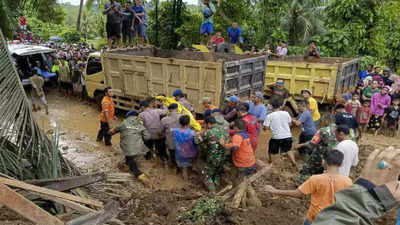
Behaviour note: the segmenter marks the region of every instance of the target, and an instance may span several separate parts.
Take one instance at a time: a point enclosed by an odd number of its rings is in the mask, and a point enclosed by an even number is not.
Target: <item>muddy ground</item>
[[[35,116],[40,126],[51,134],[56,129],[60,129],[60,149],[65,158],[71,161],[84,173],[89,173],[103,171],[112,173],[106,181],[92,185],[86,190],[92,197],[105,201],[109,199],[115,199],[126,205],[125,209],[117,217],[126,224],[137,225],[147,225],[186,224],[179,223],[178,216],[187,211],[197,199],[209,196],[202,186],[201,177],[201,165],[197,167],[191,176],[189,182],[184,182],[175,170],[163,168],[157,160],[148,161],[140,160],[140,165],[144,172],[149,175],[154,184],[154,189],[147,188],[140,183],[132,176],[125,176],[127,168],[122,165],[123,159],[119,146],[119,135],[114,136],[112,141],[113,147],[106,147],[100,143],[96,142],[96,137],[99,126],[99,111],[95,105],[79,101],[73,98],[65,98],[54,90],[48,95],[50,114],[46,115],[42,112],[36,112]],[[266,184],[271,184],[278,188],[294,189],[297,172],[296,168],[289,163],[288,159],[282,159],[275,169],[253,184],[262,202],[263,207],[224,211],[221,217],[207,222],[208,225],[217,224],[233,224],[254,225],[301,225],[307,210],[309,198],[300,199],[274,196],[262,192],[261,188]],[[367,135],[360,142],[360,158],[361,162],[357,168],[352,170],[352,178],[357,177],[361,170],[369,153],[375,148],[381,148],[391,145],[400,147],[400,140],[395,138]],[[0,211],[0,225],[24,225],[31,224],[3,207]],[[256,157],[266,162],[266,147],[271,132],[261,132],[259,148]],[[394,211],[375,224],[384,225],[394,224],[395,213]],[[121,113],[117,122],[121,121],[123,113]]]

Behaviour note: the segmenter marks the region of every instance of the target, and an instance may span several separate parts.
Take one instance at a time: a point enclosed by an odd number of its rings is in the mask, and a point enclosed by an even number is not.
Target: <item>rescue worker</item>
[[[202,103],[203,101],[203,105],[205,110],[204,114],[204,118],[205,118],[211,115],[212,111],[217,108],[216,107],[216,105],[215,107],[212,103],[211,97],[204,97]]]
[[[322,128],[317,131],[312,140],[306,143],[297,145],[294,147],[297,149],[303,147],[307,145],[312,149],[312,151],[306,162],[300,171],[299,176],[296,182],[297,186],[299,186],[303,183],[310,177],[317,174],[323,174],[324,170],[322,163],[323,155],[328,151],[334,149],[338,143],[336,139],[335,133],[336,129],[336,125],[333,120],[333,115],[324,115],[322,119],[322,123],[321,124]]]
[[[110,129],[112,128],[112,124],[115,118],[115,105],[112,99],[113,95],[113,93],[111,89],[111,87],[106,87],[104,90],[105,95],[101,102],[100,129],[97,136],[97,141],[100,142],[104,139],[104,142],[106,146],[110,146],[112,145],[111,140],[112,136],[109,133]]]
[[[184,107],[188,110],[193,113],[194,111],[193,105],[186,99],[184,93],[183,94],[182,90],[178,89],[173,92],[173,96],[175,99],[177,101]]]
[[[226,139],[228,139],[229,135],[230,125],[225,119],[223,115],[221,114],[221,110],[219,109],[214,109],[212,112],[211,116],[213,116],[215,118],[217,125],[218,126],[224,129],[226,133]]]
[[[237,105],[239,102],[239,98],[236,96],[231,96],[226,99],[227,103],[225,107],[224,107],[222,111],[222,115],[224,116],[225,120],[229,122],[230,123],[236,120],[237,118]]]
[[[175,167],[177,166],[175,159],[175,146],[173,138],[173,129],[176,128],[180,128],[179,118],[184,114],[180,114],[177,112],[178,106],[178,104],[174,103],[173,103],[168,106],[168,111],[169,111],[168,115],[161,119],[162,128],[166,138],[166,142],[169,154],[169,156],[171,160],[172,166]]]
[[[32,105],[33,111],[40,110],[40,105],[39,107],[38,102],[40,102],[44,105],[46,113],[46,114],[50,113],[48,111],[48,107],[45,95],[43,88],[44,83],[44,79],[35,72],[34,72],[33,76],[29,78],[30,82],[32,86],[32,93],[31,91],[32,99]]]
[[[203,171],[204,175],[204,183],[207,188],[210,192],[215,193],[216,187],[221,185],[221,177],[225,160],[225,151],[224,147],[219,142],[220,139],[226,137],[226,131],[218,125],[214,117],[210,116],[205,119],[206,129],[204,132],[196,137],[195,142],[197,144],[204,143],[207,145],[207,149],[206,164]]]
[[[125,157],[125,162],[126,164],[134,175],[137,178],[144,184],[150,185],[150,181],[146,175],[139,169],[136,161],[137,157],[146,155],[149,150],[144,144],[144,140],[150,140],[150,134],[138,119],[138,113],[135,111],[129,111],[126,115],[126,117],[123,122],[109,132],[111,136],[120,132],[120,146],[123,153]]]

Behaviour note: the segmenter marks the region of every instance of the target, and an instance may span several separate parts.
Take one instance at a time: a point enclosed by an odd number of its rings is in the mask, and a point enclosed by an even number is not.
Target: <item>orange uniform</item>
[[[225,145],[225,149],[232,150],[232,159],[235,166],[241,168],[248,168],[252,166],[256,163],[254,152],[252,148],[249,136],[245,131],[239,131],[232,136],[231,141],[227,144]]]
[[[351,179],[345,176],[339,174],[335,175],[327,174],[323,174],[319,175],[315,175],[311,177],[297,189],[305,195],[311,195],[311,202],[310,207],[307,214],[307,218],[311,223],[319,213],[321,211],[325,208],[331,205],[335,202],[334,194],[339,191],[347,188],[352,185]]]
[[[100,117],[101,122],[105,122],[106,123],[108,122],[104,114],[106,112],[110,121],[110,122],[114,120],[115,112],[115,105],[111,97],[107,96],[105,96],[102,101],[101,104],[102,111],[101,114],[101,119]]]

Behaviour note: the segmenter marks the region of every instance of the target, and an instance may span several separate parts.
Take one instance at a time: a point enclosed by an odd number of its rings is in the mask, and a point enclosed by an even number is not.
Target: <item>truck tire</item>
[[[100,92],[101,91],[96,91],[94,94],[94,98],[95,102],[98,107],[98,108],[101,112],[101,103],[104,96],[104,93]]]

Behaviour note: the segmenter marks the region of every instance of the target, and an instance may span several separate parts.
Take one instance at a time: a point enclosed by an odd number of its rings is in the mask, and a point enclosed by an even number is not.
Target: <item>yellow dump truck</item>
[[[268,60],[267,68],[266,72],[265,91],[267,95],[271,95],[270,86],[274,84],[277,80],[283,80],[290,94],[296,99],[302,99],[300,92],[304,89],[310,89],[313,93],[313,97],[317,99],[320,103],[333,103],[336,95],[341,93],[346,90],[356,86],[358,73],[360,69],[361,58],[354,59],[342,58],[314,58],[295,57],[288,57]]]
[[[175,89],[181,89],[187,96],[189,101],[194,105],[196,112],[203,112],[202,97],[210,97],[217,107],[221,105],[226,97],[233,95],[237,95],[241,97],[249,96],[251,92],[264,90],[266,63],[266,56],[260,56],[239,55],[231,54],[205,53],[199,52],[164,50],[153,48],[146,48],[141,50],[119,50],[107,51],[89,56],[85,72],[85,76],[88,95],[98,101],[102,99],[104,86],[110,86],[114,89],[119,90],[114,99],[117,108],[128,110],[132,109],[138,104],[138,100],[161,94],[171,96]]]

